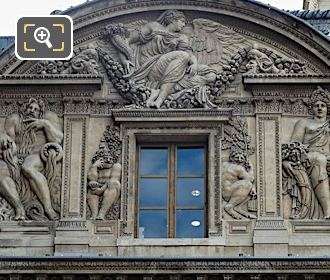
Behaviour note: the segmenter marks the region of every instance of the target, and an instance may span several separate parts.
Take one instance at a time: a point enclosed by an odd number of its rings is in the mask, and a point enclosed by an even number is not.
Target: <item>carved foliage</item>
[[[122,142],[120,138],[120,131],[119,127],[111,125],[110,125],[108,126],[107,126],[105,131],[100,141],[99,148],[97,152],[95,154],[92,160],[92,163],[95,163],[97,160],[102,159],[107,163],[109,164],[113,164],[119,162],[120,160],[122,146]]]
[[[243,119],[239,117],[235,117],[237,118],[232,118],[229,122],[227,126],[225,126],[224,133],[224,140],[222,145],[222,149],[229,149],[240,152],[246,155],[247,156],[252,155],[254,152],[254,148],[251,143],[251,138],[248,134],[248,126],[246,120]]]

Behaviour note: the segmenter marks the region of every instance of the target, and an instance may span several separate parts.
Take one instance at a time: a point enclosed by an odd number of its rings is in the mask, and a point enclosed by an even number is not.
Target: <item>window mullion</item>
[[[175,174],[175,169],[176,165],[175,163],[176,159],[175,150],[176,145],[172,144],[170,146],[170,154],[169,183],[169,233],[169,237],[171,238],[175,237]]]

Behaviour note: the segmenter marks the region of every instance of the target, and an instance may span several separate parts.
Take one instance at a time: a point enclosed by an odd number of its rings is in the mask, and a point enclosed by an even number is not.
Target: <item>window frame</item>
[[[137,245],[151,244],[163,246],[165,244],[171,245],[176,243],[176,239],[140,239],[135,237],[136,219],[136,211],[135,207],[136,195],[136,153],[137,143],[142,142],[153,142],[157,140],[180,139],[184,142],[190,143],[192,138],[196,141],[202,140],[208,143],[208,172],[207,176],[208,180],[208,184],[207,188],[208,194],[208,219],[207,238],[180,238],[180,244],[203,244],[207,243],[214,244],[215,237],[222,244],[225,230],[222,219],[221,190],[221,160],[222,156],[221,143],[223,138],[224,124],[230,120],[232,110],[200,111],[193,110],[181,112],[182,111],[174,111],[169,115],[168,111],[164,112],[160,111],[132,111],[131,109],[123,112],[122,110],[114,111],[115,122],[120,123],[122,142],[122,162],[123,162],[121,195],[120,206],[120,218],[118,222],[118,240],[123,240],[125,245],[127,240],[132,238],[131,244]]]
[[[166,229],[167,235],[166,239],[177,238],[192,238],[190,237],[176,237],[176,211],[179,209],[204,210],[204,236],[199,238],[208,238],[208,206],[209,202],[208,187],[208,170],[209,160],[208,139],[204,137],[197,137],[189,136],[184,143],[180,137],[171,137],[167,136],[165,142],[158,137],[136,141],[136,152],[135,156],[136,160],[136,166],[135,199],[135,221],[134,234],[135,238],[141,238],[139,228],[139,216],[141,208],[139,204],[140,196],[140,183],[141,177],[149,178],[146,176],[140,176],[140,160],[141,148],[168,148],[168,172],[167,176],[149,177],[150,178],[167,178],[168,180],[167,192],[168,192],[166,211],[167,215],[167,222]],[[176,183],[177,178],[202,178],[202,175],[204,180],[204,207],[182,206],[178,207],[176,204],[176,192],[177,188]],[[177,176],[177,152],[180,147],[195,148],[200,147],[204,149],[204,174],[194,174],[191,176]],[[151,208],[154,209],[157,207]]]

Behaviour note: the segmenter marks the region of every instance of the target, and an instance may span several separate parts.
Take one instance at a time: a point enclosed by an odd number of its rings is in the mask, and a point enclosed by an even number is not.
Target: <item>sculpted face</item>
[[[318,101],[314,103],[312,109],[313,115],[317,118],[325,118],[327,115],[327,104],[324,102],[322,101]]]
[[[169,26],[168,25],[170,31],[175,32],[179,32],[184,28],[186,24],[185,22],[185,18],[179,18],[174,20],[173,21]]]
[[[240,153],[236,153],[233,157],[233,161],[236,163],[241,164],[245,162],[245,157],[244,155]]]
[[[41,109],[40,110],[40,106],[36,103],[34,102],[30,104],[29,105],[26,109],[25,114],[28,117],[35,118],[39,118]]]
[[[177,27],[177,31],[181,31],[185,26],[186,25],[185,20],[184,18],[181,18],[177,20],[176,21],[175,23]]]

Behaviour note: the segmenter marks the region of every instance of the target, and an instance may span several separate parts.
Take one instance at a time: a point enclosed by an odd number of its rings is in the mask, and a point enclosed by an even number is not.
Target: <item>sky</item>
[[[66,9],[86,2],[86,0],[1,0],[0,19],[0,36],[15,35],[16,29],[16,23],[19,18],[23,16],[40,16],[49,15],[52,11],[57,10],[66,10]],[[259,1],[276,7],[281,9],[292,10],[302,9],[303,3],[302,5],[303,0],[259,0]]]

